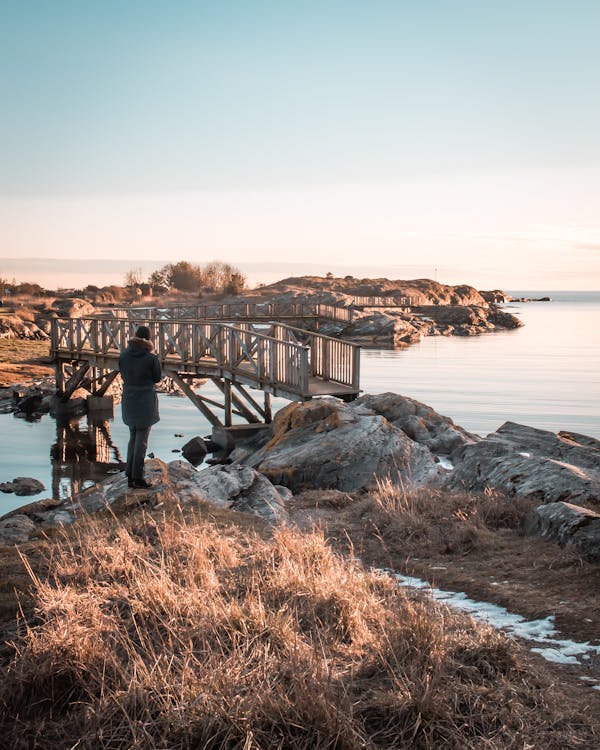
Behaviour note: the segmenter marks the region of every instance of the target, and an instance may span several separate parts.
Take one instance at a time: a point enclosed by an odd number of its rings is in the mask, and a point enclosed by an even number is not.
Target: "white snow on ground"
[[[448,470],[454,470],[454,465],[448,456],[438,455],[436,457],[441,467]]]
[[[589,659],[591,655],[600,655],[600,645],[593,645],[588,642],[578,643],[572,640],[557,638],[559,634],[555,627],[553,616],[538,620],[526,620],[523,616],[512,613],[503,607],[488,602],[478,602],[467,597],[464,593],[441,590],[433,587],[427,582],[415,577],[403,575],[389,570],[379,571],[396,578],[400,585],[427,592],[434,600],[467,613],[477,620],[485,622],[505,632],[510,636],[532,642],[531,651],[539,654],[548,661],[560,664],[582,664],[582,660]],[[593,678],[589,678],[589,682],[594,682],[593,689],[600,690],[600,684]]]

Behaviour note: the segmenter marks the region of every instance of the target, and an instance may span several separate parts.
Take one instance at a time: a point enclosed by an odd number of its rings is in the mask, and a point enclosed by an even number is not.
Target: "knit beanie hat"
[[[149,327],[145,326],[139,326],[135,333],[135,337],[140,339],[144,339],[149,341],[151,335]]]

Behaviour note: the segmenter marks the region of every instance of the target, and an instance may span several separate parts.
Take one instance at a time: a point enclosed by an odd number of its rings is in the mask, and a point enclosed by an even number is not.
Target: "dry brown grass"
[[[510,498],[491,492],[479,495],[455,494],[429,488],[409,491],[388,479],[378,481],[376,489],[355,505],[353,514],[368,518],[368,522],[387,549],[398,551],[399,546],[411,553],[418,549],[419,553],[436,550],[445,553],[464,553],[491,545],[495,531],[505,529],[520,530],[525,515],[532,506],[531,502]]]
[[[366,573],[355,563],[336,556],[319,532],[304,534],[284,528],[275,532],[272,539],[176,514],[172,518],[132,517],[124,521],[92,519],[47,547],[45,569],[52,572],[40,579],[31,569],[35,612],[15,642],[0,690],[0,745],[4,748],[98,748],[309,749],[450,748],[455,749],[594,748],[593,730],[581,715],[568,715],[553,687],[527,668],[518,647],[496,632],[427,602],[410,599],[386,577]]]

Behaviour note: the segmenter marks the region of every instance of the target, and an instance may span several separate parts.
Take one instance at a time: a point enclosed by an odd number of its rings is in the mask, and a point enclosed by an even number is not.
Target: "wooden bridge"
[[[163,370],[215,426],[223,424],[210,407],[215,407],[224,411],[224,426],[231,426],[234,414],[251,423],[271,421],[271,394],[300,402],[322,395],[333,395],[350,401],[359,395],[360,350],[358,345],[281,323],[256,324],[241,322],[234,324],[207,320],[177,319],[147,319],[136,313],[130,318],[57,318],[52,321],[51,350],[57,372],[57,396],[66,402],[81,386],[96,396],[103,396],[117,376],[118,358],[141,321],[149,327]],[[193,381],[210,378],[223,394],[224,402],[220,403],[200,395],[192,387]],[[261,405],[245,388],[263,390],[265,400]]]
[[[248,321],[331,321],[349,324],[353,322],[356,309],[373,308],[408,308],[415,303],[412,297],[353,297],[350,305],[315,303],[283,303],[274,301],[255,303],[248,302],[230,303],[216,303],[159,307],[154,306],[140,307],[121,307],[105,308],[100,315],[135,320],[166,320],[177,319],[231,321],[243,320]]]
[[[248,321],[312,321],[327,320],[346,323],[352,323],[354,308],[340,305],[317,303],[285,303],[273,302],[253,303],[242,302],[238,303],[215,303],[199,305],[185,305],[162,307],[119,307],[105,308],[100,315],[137,320],[166,320],[177,319],[229,321],[243,320]]]

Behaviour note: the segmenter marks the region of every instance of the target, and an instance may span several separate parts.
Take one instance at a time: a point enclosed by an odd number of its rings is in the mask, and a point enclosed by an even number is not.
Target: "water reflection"
[[[52,494],[55,499],[79,492],[95,483],[104,479],[109,473],[122,470],[125,466],[119,448],[112,440],[109,420],[89,421],[85,426],[79,418],[56,421],[56,442],[52,445],[50,453],[52,472]]]

